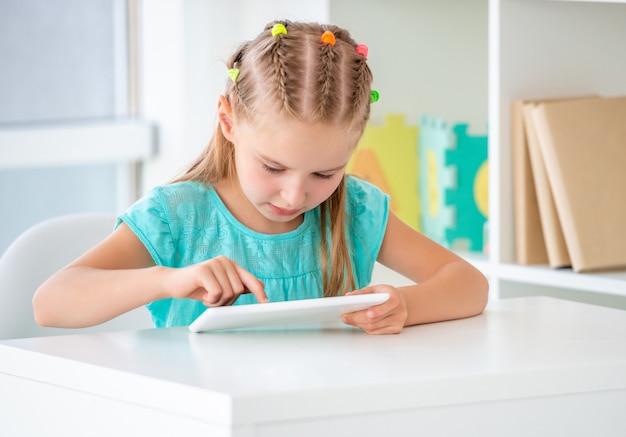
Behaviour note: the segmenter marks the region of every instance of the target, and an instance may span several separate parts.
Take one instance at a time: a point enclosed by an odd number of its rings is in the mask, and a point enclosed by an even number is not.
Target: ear
[[[232,110],[228,101],[225,96],[220,96],[218,103],[218,118],[220,127],[225,138],[231,142],[233,142],[234,135],[233,134],[233,129],[234,123],[232,115]]]

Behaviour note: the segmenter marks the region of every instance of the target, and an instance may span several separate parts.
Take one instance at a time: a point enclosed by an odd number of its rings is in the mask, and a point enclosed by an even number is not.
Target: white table
[[[468,319],[413,327],[396,336],[370,336],[349,328],[191,334],[184,328],[160,329],[0,341],[0,435],[118,436],[123,435],[170,436],[210,435],[215,436],[411,436],[449,435],[478,436],[626,436],[626,312],[618,310],[547,298],[519,298],[491,302],[484,315]]]

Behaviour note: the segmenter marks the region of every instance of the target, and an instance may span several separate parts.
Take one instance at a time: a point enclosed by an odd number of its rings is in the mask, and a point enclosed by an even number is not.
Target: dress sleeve
[[[388,221],[389,207],[389,196],[383,192],[377,187],[365,181],[349,176],[346,181],[347,185],[347,230],[352,251],[353,266],[357,288],[362,288],[369,284],[376,259],[380,250]]]
[[[169,218],[170,214],[167,203],[163,201],[163,187],[156,187],[149,192],[118,217],[116,228],[123,222],[134,232],[148,250],[157,265],[168,266],[174,266],[175,244],[173,235],[171,231]]]

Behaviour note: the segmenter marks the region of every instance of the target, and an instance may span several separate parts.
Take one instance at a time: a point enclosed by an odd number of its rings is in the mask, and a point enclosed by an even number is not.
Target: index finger
[[[259,303],[266,303],[268,299],[264,289],[264,283],[254,276],[254,275],[238,265],[236,265],[237,272],[244,286],[250,293],[254,295]]]

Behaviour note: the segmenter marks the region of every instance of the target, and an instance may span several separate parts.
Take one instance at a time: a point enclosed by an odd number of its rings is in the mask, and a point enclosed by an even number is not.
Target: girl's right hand
[[[163,283],[165,289],[165,293],[168,297],[189,298],[202,301],[205,305],[213,307],[231,305],[243,294],[252,293],[260,304],[268,301],[264,288],[264,284],[252,274],[225,256],[219,256],[209,260],[183,268],[169,269]]]

